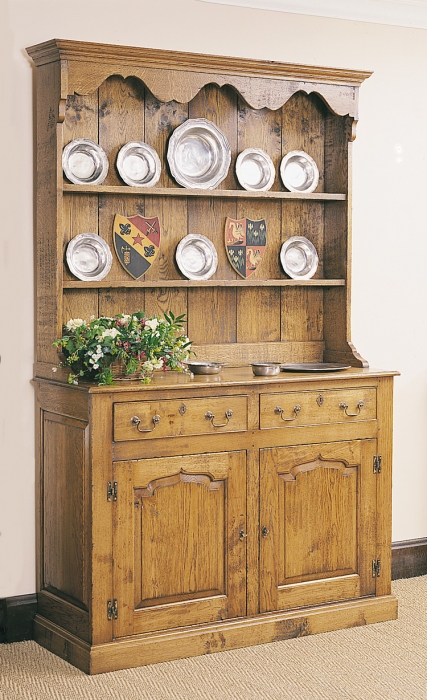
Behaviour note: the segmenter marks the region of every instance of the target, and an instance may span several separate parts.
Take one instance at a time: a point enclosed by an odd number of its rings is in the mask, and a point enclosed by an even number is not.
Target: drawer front
[[[130,402],[114,404],[114,441],[137,440],[150,438],[171,437],[242,431],[247,430],[247,396],[234,396],[232,397],[214,397],[156,401]]]
[[[357,421],[375,420],[377,416],[376,403],[376,388],[372,387],[353,388],[319,391],[291,392],[272,394],[264,394],[260,396],[260,429],[291,427],[301,425],[317,425],[333,423],[341,423]]]

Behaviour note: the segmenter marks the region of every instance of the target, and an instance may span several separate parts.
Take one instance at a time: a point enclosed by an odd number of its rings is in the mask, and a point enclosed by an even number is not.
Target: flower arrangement
[[[172,312],[165,313],[164,317],[154,316],[146,319],[144,311],[137,311],[131,315],[121,314],[111,317],[91,318],[89,322],[81,319],[71,319],[63,327],[63,336],[53,342],[54,346],[61,348],[65,359],[60,363],[58,367],[70,367],[71,371],[68,378],[69,383],[77,384],[80,378],[96,381],[100,385],[114,383],[114,373],[112,365],[118,361],[123,363],[126,375],[131,375],[137,372],[144,383],[148,383],[155,369],[183,371],[190,352],[191,342],[183,332],[185,315],[175,317]]]

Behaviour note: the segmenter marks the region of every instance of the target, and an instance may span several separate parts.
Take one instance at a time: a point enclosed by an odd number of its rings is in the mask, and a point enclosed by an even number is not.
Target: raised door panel
[[[376,440],[351,441],[284,448],[270,448],[261,450],[261,463],[260,608],[261,612],[299,607],[375,594],[375,580],[372,576],[372,561],[376,555],[376,477],[372,469]]]
[[[246,465],[245,452],[235,452],[160,458],[116,463],[115,470],[118,492],[114,518],[114,596],[118,602],[118,614],[114,633],[116,637],[208,622],[246,615]]]

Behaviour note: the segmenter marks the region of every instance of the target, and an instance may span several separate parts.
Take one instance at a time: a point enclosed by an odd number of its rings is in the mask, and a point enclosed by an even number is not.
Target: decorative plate
[[[318,185],[319,173],[317,166],[313,158],[306,153],[302,151],[295,150],[290,152],[282,159],[280,167],[280,173],[283,184],[289,191],[309,193],[314,191]]]
[[[71,273],[81,280],[86,281],[98,281],[103,279],[109,273],[112,263],[112,254],[108,245],[100,236],[90,233],[82,233],[73,238],[69,243],[66,250],[66,260]]]
[[[62,165],[64,173],[68,180],[74,184],[90,184],[94,185],[102,183],[105,179],[107,175],[109,167],[108,159],[103,149],[96,143],[89,139],[76,139],[67,144],[63,149],[62,158]]]
[[[224,363],[195,361],[191,361],[186,363],[189,370],[194,374],[201,375],[205,375],[218,374],[224,366]]]
[[[129,142],[122,147],[118,153],[116,163],[118,171],[122,179],[127,185],[143,187],[152,187],[158,182],[161,172],[161,164],[160,159],[156,151],[150,146],[142,142]]]
[[[179,268],[183,275],[189,279],[198,280],[207,280],[214,274],[217,268],[218,260],[217,252],[214,245],[209,239],[202,235],[194,234],[189,234],[180,241],[176,249],[176,261]]]
[[[236,162],[236,173],[239,183],[245,190],[252,191],[266,191],[270,189],[275,179],[275,169],[272,161],[268,154],[260,149],[254,148],[247,148],[238,155]]]
[[[338,363],[302,363],[298,364],[281,364],[281,371],[308,372],[322,372],[339,371],[351,368],[351,365]]]
[[[316,249],[312,243],[304,237],[294,236],[285,241],[282,246],[280,252],[280,261],[284,271],[287,274],[293,279],[310,279],[316,272],[318,265],[318,257]]]
[[[206,119],[189,119],[175,129],[170,138],[168,148],[167,157],[172,175],[179,184],[187,188],[213,189],[221,183],[227,175],[231,160],[231,149],[225,136],[214,123]]]

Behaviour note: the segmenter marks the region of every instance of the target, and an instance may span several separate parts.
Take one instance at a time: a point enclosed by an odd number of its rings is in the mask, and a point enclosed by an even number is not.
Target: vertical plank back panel
[[[106,185],[124,185],[118,173],[116,166],[117,155],[121,147],[131,141],[144,141],[145,93],[143,84],[138,80],[131,78],[124,80],[119,76],[111,76],[99,87],[99,136],[100,144],[109,158],[109,172],[105,181]],[[115,215],[132,216],[137,214],[144,215],[144,199],[138,195],[109,197],[104,195],[100,197],[99,216],[100,234],[112,249],[113,261],[109,279],[127,281],[131,279],[120,263],[115,252],[113,237],[113,224]],[[107,291],[101,289],[99,299],[100,315],[110,316],[116,313],[130,313],[144,307],[144,295],[142,290],[111,289]]]
[[[324,156],[326,108],[317,95],[307,95],[297,92],[282,108],[282,156],[293,150],[300,150],[309,154],[316,162],[319,172],[319,181],[316,191],[324,191]],[[321,289],[301,288],[285,288],[281,290],[282,306],[282,319],[281,328],[282,340],[294,340],[303,341],[323,340],[323,294]],[[324,274],[324,203],[295,200],[282,202],[282,243],[293,236],[303,236],[312,242],[318,253],[319,265],[314,277],[322,278]],[[304,361],[322,359],[318,357],[309,358],[305,356]]]
[[[276,341],[280,340],[280,288],[268,288],[238,289],[237,304],[238,342]],[[281,118],[280,111],[272,111],[267,109],[253,110],[239,99],[238,127],[238,148],[239,152],[251,147],[260,148],[270,156],[277,170],[281,155]],[[237,210],[237,219],[248,218],[252,220],[266,219],[267,243],[263,259],[250,278],[269,279],[279,278],[278,251],[281,239],[281,203],[276,201],[239,200]],[[277,176],[274,184],[277,186]]]
[[[191,293],[188,297],[188,335],[198,344],[225,343],[236,342],[236,289],[223,287],[218,289],[201,288],[197,294]],[[236,218],[237,212],[235,200],[212,200],[203,198],[198,200],[191,198],[188,202],[188,233],[196,233],[204,235],[212,241],[218,254],[218,267],[215,276],[219,279],[237,279],[237,274],[229,264],[225,249],[225,224],[227,217]],[[189,118],[205,118],[216,124],[226,137],[231,149],[233,164],[237,149],[237,94],[229,88],[221,89],[212,85],[208,85],[198,93],[189,104]],[[236,188],[236,182],[234,172],[232,165],[226,178],[219,188]]]
[[[67,100],[63,130],[64,146],[74,139],[85,138],[98,142],[98,93],[94,92],[89,95],[70,95]],[[84,195],[70,196],[65,195],[63,201],[63,229],[64,257],[67,244],[73,238],[80,233],[91,233],[98,234],[98,200],[96,196],[88,197]],[[63,324],[71,318],[79,317],[88,320],[91,315],[98,316],[98,290],[70,290],[64,291],[63,316]],[[68,267],[64,264],[64,279],[75,279],[73,275],[69,272]]]
[[[153,266],[145,275],[144,280],[156,279],[165,280],[182,278],[175,263],[175,249],[179,242],[187,233],[187,198],[150,197],[148,191],[145,200],[145,217],[158,216],[162,235],[159,255]],[[158,183],[158,187],[178,187],[170,174],[167,159],[167,146],[169,137],[173,130],[185,121],[188,117],[188,106],[174,101],[167,103],[160,102],[146,89],[145,120],[145,142],[154,148],[160,157],[162,168],[160,179]],[[160,314],[170,310],[176,315],[188,314],[187,301],[187,293],[185,289],[164,288],[160,289],[147,290],[145,297],[146,310],[149,315]]]

